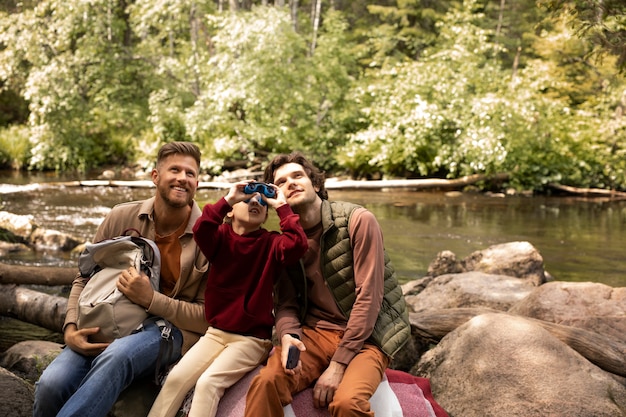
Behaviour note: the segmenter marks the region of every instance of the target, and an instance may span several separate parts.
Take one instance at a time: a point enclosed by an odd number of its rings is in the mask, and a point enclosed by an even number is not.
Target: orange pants
[[[252,381],[247,395],[245,417],[284,417],[283,406],[292,403],[292,395],[309,387],[326,370],[344,332],[315,329],[304,327],[302,340],[306,347],[306,351],[301,352],[302,370],[298,375],[289,375],[284,372],[281,360],[281,347],[277,347],[267,364]],[[366,344],[347,366],[342,380],[328,408],[332,417],[373,417],[374,413],[370,410],[369,400],[380,384],[385,370],[389,364],[389,358],[373,344]]]

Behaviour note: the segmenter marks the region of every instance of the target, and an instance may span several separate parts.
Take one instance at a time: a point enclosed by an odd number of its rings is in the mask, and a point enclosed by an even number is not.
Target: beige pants
[[[225,332],[210,326],[206,333],[181,359],[169,373],[163,386],[149,413],[149,417],[174,417],[180,408],[188,391],[195,386],[195,390],[189,417],[215,417],[218,404],[226,389],[234,384],[266,359],[272,347],[272,341],[258,338]]]

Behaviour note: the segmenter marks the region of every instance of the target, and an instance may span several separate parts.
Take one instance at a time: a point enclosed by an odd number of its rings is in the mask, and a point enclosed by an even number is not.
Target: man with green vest
[[[399,351],[410,337],[410,327],[405,301],[394,270],[384,249],[382,232],[373,214],[363,207],[345,202],[329,202],[323,173],[298,151],[287,155],[277,155],[265,169],[264,181],[279,186],[293,211],[298,214],[308,239],[309,249],[299,264],[287,270],[276,285],[276,332],[280,342],[267,364],[252,381],[247,395],[245,417],[279,417],[284,415],[283,406],[291,403],[293,395],[312,385],[314,407],[328,407],[331,416],[374,416],[369,401],[381,381],[393,355]],[[300,352],[300,360],[295,368],[287,367],[289,346],[295,346]]]

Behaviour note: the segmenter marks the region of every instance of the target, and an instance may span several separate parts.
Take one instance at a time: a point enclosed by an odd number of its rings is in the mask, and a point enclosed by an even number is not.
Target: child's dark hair
[[[296,151],[289,154],[279,154],[272,159],[265,169],[264,174],[264,182],[273,184],[275,171],[282,166],[286,164],[293,163],[299,164],[303,167],[305,172],[310,179],[314,187],[320,189],[317,193],[322,200],[328,200],[328,194],[324,184],[325,182],[325,173],[321,171],[299,151]]]

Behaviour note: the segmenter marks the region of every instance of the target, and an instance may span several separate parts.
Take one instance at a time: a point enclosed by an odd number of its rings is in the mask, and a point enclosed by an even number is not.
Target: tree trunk
[[[24,288],[14,285],[0,285],[0,315],[11,317],[57,332],[61,332],[65,318],[67,303],[67,299],[62,297],[50,295],[40,292]]]
[[[617,375],[626,377],[626,344],[591,331],[570,326],[566,326],[527,317],[523,317],[528,320],[533,321],[548,331],[554,336],[602,369]],[[438,342],[447,334],[477,315],[489,313],[508,314],[504,312],[483,308],[454,308],[416,313],[410,313],[410,320],[413,333],[429,342]]]
[[[78,273],[78,268],[47,267],[45,266],[25,266],[0,263],[0,284],[40,285],[47,285],[51,286],[60,285],[70,285]]]
[[[291,14],[292,26],[295,32],[298,32],[298,20],[297,16],[299,4],[298,0],[291,0],[290,4]]]
[[[313,3],[313,8],[312,10],[313,14],[312,19],[313,23],[312,38],[310,50],[310,56],[313,56],[316,46],[317,37],[319,26],[321,11],[321,0],[315,0]]]

